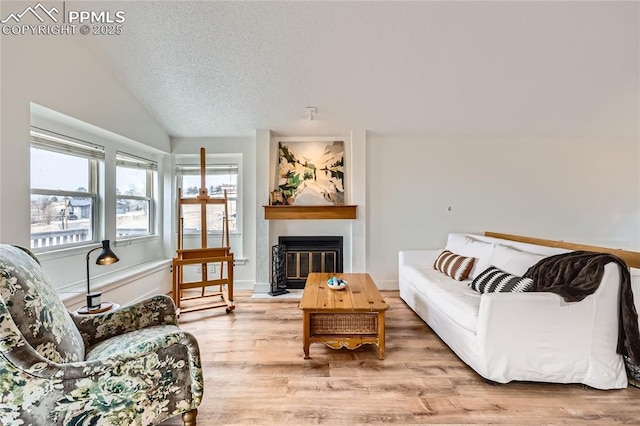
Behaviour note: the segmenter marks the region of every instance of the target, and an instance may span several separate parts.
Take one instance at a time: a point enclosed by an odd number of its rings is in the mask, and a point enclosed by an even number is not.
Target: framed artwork
[[[277,189],[282,194],[283,204],[290,205],[344,205],[344,141],[315,142],[279,142],[278,151],[278,176]]]

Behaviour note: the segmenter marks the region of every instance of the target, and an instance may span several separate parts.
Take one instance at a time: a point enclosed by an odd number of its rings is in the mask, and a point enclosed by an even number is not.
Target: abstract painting
[[[344,205],[344,141],[333,141],[331,142],[279,142],[278,180],[277,189],[281,191],[285,205]]]

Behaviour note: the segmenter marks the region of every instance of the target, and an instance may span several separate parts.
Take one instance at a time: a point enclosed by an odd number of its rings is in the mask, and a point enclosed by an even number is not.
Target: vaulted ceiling
[[[262,127],[282,134],[307,135],[343,134],[353,128],[386,134],[493,135],[627,136],[636,133],[639,71],[638,3],[632,2],[207,2],[177,1],[169,2],[104,2],[105,7],[127,12],[122,35],[85,37],[81,40],[174,137],[247,135]],[[310,123],[305,114],[305,106],[317,106],[317,118]]]

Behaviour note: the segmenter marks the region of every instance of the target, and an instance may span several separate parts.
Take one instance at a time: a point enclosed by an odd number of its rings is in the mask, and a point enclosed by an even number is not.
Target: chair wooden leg
[[[193,409],[191,410],[186,412],[182,414],[182,418],[184,426],[196,426],[196,423],[197,409]]]

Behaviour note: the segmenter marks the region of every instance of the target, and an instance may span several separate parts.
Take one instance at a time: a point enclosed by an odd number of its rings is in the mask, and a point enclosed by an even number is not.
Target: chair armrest
[[[16,325],[10,318],[3,305],[0,305],[0,370],[26,373],[29,376],[41,379],[54,379],[58,380],[72,378],[84,378],[99,374],[103,360],[86,362],[81,361],[66,363],[56,363],[44,357],[27,342]],[[148,346],[147,351],[151,351],[157,348],[157,343]],[[113,358],[123,360],[122,356]],[[113,368],[112,362],[107,368]],[[142,356],[139,351],[135,356]],[[11,374],[7,377],[18,377]]]
[[[121,353],[115,354],[108,357],[108,363],[104,358],[88,361],[80,361],[61,364],[53,362],[45,358],[36,351],[20,336],[19,341],[14,343],[10,348],[0,348],[0,368],[3,364],[11,369],[24,372],[34,378],[64,380],[90,378],[105,374],[109,374],[119,366],[128,362],[133,362],[149,354],[157,353],[161,349],[177,344],[186,346],[191,358],[199,362],[199,345],[194,336],[178,328],[173,332],[164,334],[159,338],[146,341],[142,344],[123,349]]]
[[[0,369],[3,373],[2,384],[10,393],[4,411],[0,410],[0,424],[14,424],[15,419],[22,420],[21,413],[35,417],[39,420],[28,424],[81,424],[106,424],[120,424],[125,419],[132,424],[139,424],[140,419],[164,419],[196,407],[200,404],[203,391],[202,371],[198,345],[194,336],[173,326],[159,327],[167,330],[153,338],[142,336],[137,342],[135,338],[119,352],[93,360],[60,364],[44,358],[27,343],[12,322],[2,329],[2,335],[9,339],[0,343]]]
[[[156,295],[133,304],[100,314],[92,315],[81,315],[70,312],[71,317],[81,334],[85,344],[88,347],[114,336],[151,326],[164,325],[177,325],[176,310],[173,300],[165,295]]]

